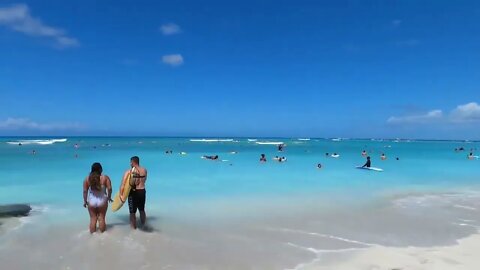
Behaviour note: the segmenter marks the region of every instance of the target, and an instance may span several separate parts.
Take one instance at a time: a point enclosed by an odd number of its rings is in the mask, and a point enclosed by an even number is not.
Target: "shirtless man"
[[[145,205],[146,197],[145,183],[147,179],[147,170],[143,167],[140,166],[140,162],[139,157],[133,156],[130,160],[131,169],[127,170],[124,174],[121,187],[121,195],[123,192],[124,185],[131,184],[131,190],[129,194],[128,201],[130,216],[130,222],[131,228],[136,229],[136,212],[138,208],[140,215],[140,219],[142,226],[146,223]],[[129,174],[132,174],[129,184],[127,181]]]

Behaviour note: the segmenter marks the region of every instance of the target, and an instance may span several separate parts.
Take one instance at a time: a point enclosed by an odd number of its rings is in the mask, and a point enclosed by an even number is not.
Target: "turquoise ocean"
[[[142,166],[148,168],[147,193],[147,209],[161,214],[182,215],[181,205],[191,207],[203,202],[218,206],[240,204],[244,202],[273,202],[277,199],[316,198],[327,203],[348,203],[370,202],[386,196],[418,192],[446,192],[454,190],[477,189],[480,179],[480,159],[468,160],[466,155],[480,146],[480,142],[445,141],[383,140],[270,138],[175,138],[129,137],[4,138],[0,138],[0,204],[21,203],[67,209],[72,213],[83,213],[79,215],[71,214],[69,218],[87,218],[83,212],[82,183],[88,173],[93,162],[101,162],[105,172],[112,179],[114,194],[118,190],[123,172],[129,168],[129,158],[135,155],[140,157]],[[372,158],[372,166],[383,168],[383,172],[354,169],[366,161],[361,152],[365,149]],[[202,159],[202,155],[219,155],[221,162]],[[260,143],[281,142],[286,145],[283,152],[279,152],[276,145]],[[280,163],[272,159],[276,156],[284,156],[288,161]],[[259,158],[263,152],[269,161],[261,165]],[[339,158],[328,157],[326,153],[339,153]],[[383,161],[379,158],[383,152],[388,158]],[[462,146],[466,151],[453,151]],[[317,169],[317,163],[322,163],[322,169]],[[165,154],[170,149],[173,154]],[[126,206],[121,211],[127,212]]]

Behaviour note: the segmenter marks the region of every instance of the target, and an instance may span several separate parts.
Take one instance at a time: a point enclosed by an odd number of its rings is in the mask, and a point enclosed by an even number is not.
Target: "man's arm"
[[[106,179],[107,195],[108,201],[112,202],[111,196],[112,194],[112,187],[110,178],[108,176],[104,176],[106,177]]]

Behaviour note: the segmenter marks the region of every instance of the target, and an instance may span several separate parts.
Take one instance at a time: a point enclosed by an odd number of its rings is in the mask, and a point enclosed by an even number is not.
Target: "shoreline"
[[[445,266],[442,259],[461,262],[465,260],[469,267],[474,266],[476,248],[480,246],[480,236],[478,232],[480,222],[477,218],[480,206],[479,193],[450,193],[397,194],[385,202],[355,207],[326,208],[314,207],[316,201],[277,204],[276,214],[267,208],[263,209],[268,215],[253,215],[239,205],[233,210],[231,204],[221,211],[202,212],[220,202],[191,209],[187,213],[201,212],[194,217],[180,217],[153,209],[147,210],[149,229],[133,231],[129,228],[127,213],[107,216],[108,232],[90,235],[87,230],[88,218],[86,211],[80,218],[81,222],[64,219],[73,214],[69,209],[48,206],[47,210],[34,212],[18,229],[2,236],[0,247],[0,260],[11,269],[68,269],[78,269],[108,267],[119,269],[317,269],[430,269],[435,265]],[[23,257],[26,253],[32,255],[27,259]],[[466,268],[438,268],[443,269],[470,269]],[[239,212],[228,216],[229,211]]]

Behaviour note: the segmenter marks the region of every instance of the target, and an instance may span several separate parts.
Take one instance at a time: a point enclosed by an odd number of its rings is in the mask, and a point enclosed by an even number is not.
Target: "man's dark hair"
[[[139,165],[140,164],[140,160],[138,156],[132,156],[130,160],[134,162],[134,163]]]

